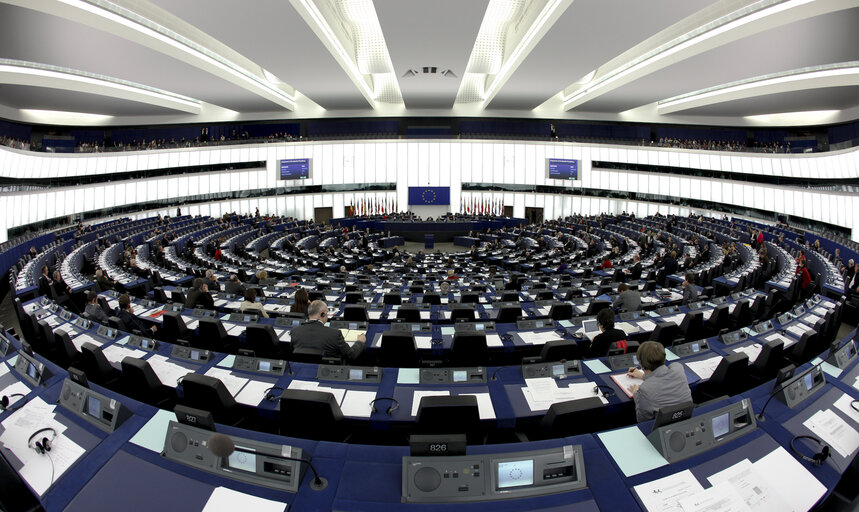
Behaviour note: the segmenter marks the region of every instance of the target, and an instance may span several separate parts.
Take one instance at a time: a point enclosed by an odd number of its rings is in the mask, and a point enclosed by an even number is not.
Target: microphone
[[[327,479],[320,477],[311,462],[307,459],[283,456],[277,454],[261,453],[254,451],[236,447],[234,441],[228,436],[224,434],[214,433],[208,440],[207,446],[210,452],[217,457],[225,459],[237,451],[257,455],[285,460],[290,460],[305,463],[311,470],[314,476],[314,480],[310,484],[311,489],[318,491],[326,488],[328,484]]]
[[[761,410],[756,416],[757,420],[761,422],[765,421],[763,414],[767,406],[770,402],[780,391],[784,390],[787,386],[793,382],[793,376],[791,373],[791,376],[786,378],[781,384],[777,383]],[[825,361],[821,361],[821,362],[814,365],[803,373],[807,372],[816,367],[818,367]],[[787,368],[793,367],[793,365],[789,365]],[[786,369],[782,369],[783,372]]]

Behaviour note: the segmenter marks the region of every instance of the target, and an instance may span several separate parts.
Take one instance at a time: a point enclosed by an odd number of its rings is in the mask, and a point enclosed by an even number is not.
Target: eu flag
[[[411,205],[450,205],[450,187],[409,187],[408,204]]]

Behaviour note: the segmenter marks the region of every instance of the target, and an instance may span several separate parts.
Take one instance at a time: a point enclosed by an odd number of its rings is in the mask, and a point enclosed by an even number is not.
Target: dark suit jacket
[[[199,307],[207,309],[214,309],[214,301],[212,295],[207,292],[203,292],[199,290],[192,290],[187,294],[185,306],[187,308],[192,308]]]
[[[302,323],[291,330],[291,341],[294,348],[308,348],[320,350],[324,356],[342,357],[348,360],[353,360],[359,356],[365,347],[364,343],[357,342],[351,347],[346,343],[340,330],[328,327],[315,320],[311,320]]]
[[[50,297],[51,296],[50,292],[51,282],[50,278],[49,278],[43,274],[40,277],[38,283],[38,287],[40,294]]]
[[[138,330],[145,335],[151,335],[152,333],[151,329],[144,324],[139,318],[125,310],[121,310],[117,316],[128,331]]]
[[[629,269],[629,274],[631,279],[640,279],[642,272],[642,266],[640,261],[636,263]]]
[[[678,264],[676,260],[670,256],[667,256],[663,263],[663,268],[665,272],[665,275],[672,275],[678,272]]]
[[[204,284],[206,284],[209,290],[212,291],[220,291],[220,286],[219,282],[215,280],[205,279],[204,280]]]
[[[618,341],[627,339],[627,336],[621,329],[613,328],[602,333],[595,337],[584,356],[589,358],[596,357],[605,357],[612,343]]]
[[[245,290],[244,284],[237,282],[227,281],[224,287],[225,293],[234,294],[243,294]]]

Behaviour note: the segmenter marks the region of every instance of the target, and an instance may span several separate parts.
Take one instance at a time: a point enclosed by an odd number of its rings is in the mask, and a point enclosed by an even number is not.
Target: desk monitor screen
[[[552,375],[555,376],[564,376],[565,374],[565,369],[563,364],[556,364],[552,365]]]
[[[412,324],[411,327],[411,331],[415,332],[420,331],[421,327],[420,324]]]
[[[38,382],[39,378],[39,373],[38,369],[34,363],[30,362],[28,364],[27,371],[27,375],[28,375],[34,380]]]
[[[804,381],[806,388],[806,390],[810,391],[813,388],[814,384],[814,377],[813,372],[808,372],[804,377]]]
[[[712,418],[712,433],[714,439],[718,439],[729,433],[730,429],[730,414],[731,413],[727,412],[723,414]]]
[[[271,370],[271,365],[270,361],[259,361],[258,364],[258,370],[261,371],[270,372]]]
[[[476,323],[478,324],[474,324],[474,329],[477,331],[484,331],[485,329],[485,325],[482,323]]]
[[[358,329],[358,324],[354,322],[350,322],[348,327],[350,330],[354,330]]]
[[[537,320],[535,325],[537,328],[541,328],[545,325],[543,320]]]
[[[200,351],[198,350],[191,350],[190,355],[191,359],[196,360],[200,360]]]
[[[463,370],[454,370],[453,373],[453,382],[466,382],[467,380],[467,371]]]
[[[700,350],[700,346],[699,343],[694,343],[693,342],[692,347],[693,352],[697,352]]]
[[[363,370],[359,368],[357,369],[349,369],[349,374],[348,379],[351,380],[362,380],[363,378]]]
[[[256,454],[248,451],[239,451],[239,447],[237,447],[236,451],[229,456],[227,463],[227,467],[234,469],[251,473],[256,473]]]
[[[93,396],[87,396],[87,409],[86,411],[89,416],[99,419],[101,419],[101,401],[97,397]]]
[[[145,338],[140,340],[140,347],[147,350],[153,348],[154,344],[152,340],[146,339]]]
[[[501,489],[524,486],[533,484],[534,462],[532,458],[527,460],[502,462],[498,462],[498,488]]]

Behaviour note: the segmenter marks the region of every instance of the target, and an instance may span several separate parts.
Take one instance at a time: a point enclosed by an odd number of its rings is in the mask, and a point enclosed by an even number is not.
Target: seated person
[[[96,281],[102,290],[111,290],[115,288],[116,282],[105,275],[102,269],[98,269],[95,274],[96,278]]]
[[[618,286],[618,294],[613,303],[613,307],[621,311],[638,311],[641,307],[641,296],[635,287],[631,288],[625,283],[620,283]]]
[[[308,292],[303,288],[299,288],[296,292],[294,298],[294,302],[291,307],[290,312],[297,313],[301,313],[307,316],[310,302]]]
[[[637,422],[647,421],[654,418],[659,409],[670,406],[692,401],[691,393],[682,364],[665,365],[665,350],[661,343],[646,340],[638,349],[636,355],[643,369],[630,368],[627,374],[631,377],[645,379],[641,385],[632,385],[630,389],[635,403]]]
[[[591,358],[596,357],[605,357],[612,343],[627,339],[627,335],[621,330],[614,327],[614,313],[611,308],[604,308],[597,315],[597,320],[601,333],[595,337],[588,348],[585,353],[585,357]]]
[[[446,281],[442,281],[439,285],[439,291],[440,295],[446,295],[450,294],[451,290],[450,282]]]
[[[51,278],[49,274],[49,268],[46,264],[42,268],[42,273],[39,278],[38,285],[39,293],[46,296],[51,297],[51,287],[53,283]]]
[[[683,290],[683,297],[681,305],[687,305],[697,300],[699,293],[697,287],[694,283],[695,277],[693,273],[685,273],[685,279],[682,284]]]
[[[154,325],[148,327],[138,318],[134,314],[133,305],[128,294],[122,294],[119,298],[119,312],[117,316],[125,327],[127,331],[138,331],[145,336],[153,336],[158,328]]]
[[[324,325],[328,318],[328,308],[325,302],[320,300],[316,300],[310,303],[308,310],[308,320],[295,327],[291,331],[291,341],[295,350],[304,347],[318,350],[322,352],[323,357],[342,357],[349,362],[355,359],[364,351],[366,338],[364,333],[360,334],[357,341],[351,348],[345,341],[341,331]]]
[[[248,311],[257,312],[264,318],[269,318],[269,317],[262,304],[255,302],[256,296],[256,289],[252,288],[244,291],[244,301],[241,302],[239,310],[244,313]]]
[[[225,293],[237,295],[243,294],[245,289],[244,285],[240,282],[236,274],[231,274],[228,281],[225,285]]]
[[[85,307],[85,313],[94,321],[107,326],[108,320],[108,316],[104,311],[98,302],[98,294],[93,291],[87,291],[87,303]]]
[[[212,310],[214,309],[214,300],[202,278],[195,278],[191,289],[187,295],[185,305],[186,308],[194,308],[199,307]]]
[[[205,277],[204,282],[209,290],[220,291],[220,286],[217,279],[214,275],[214,271],[210,269],[205,271]]]

